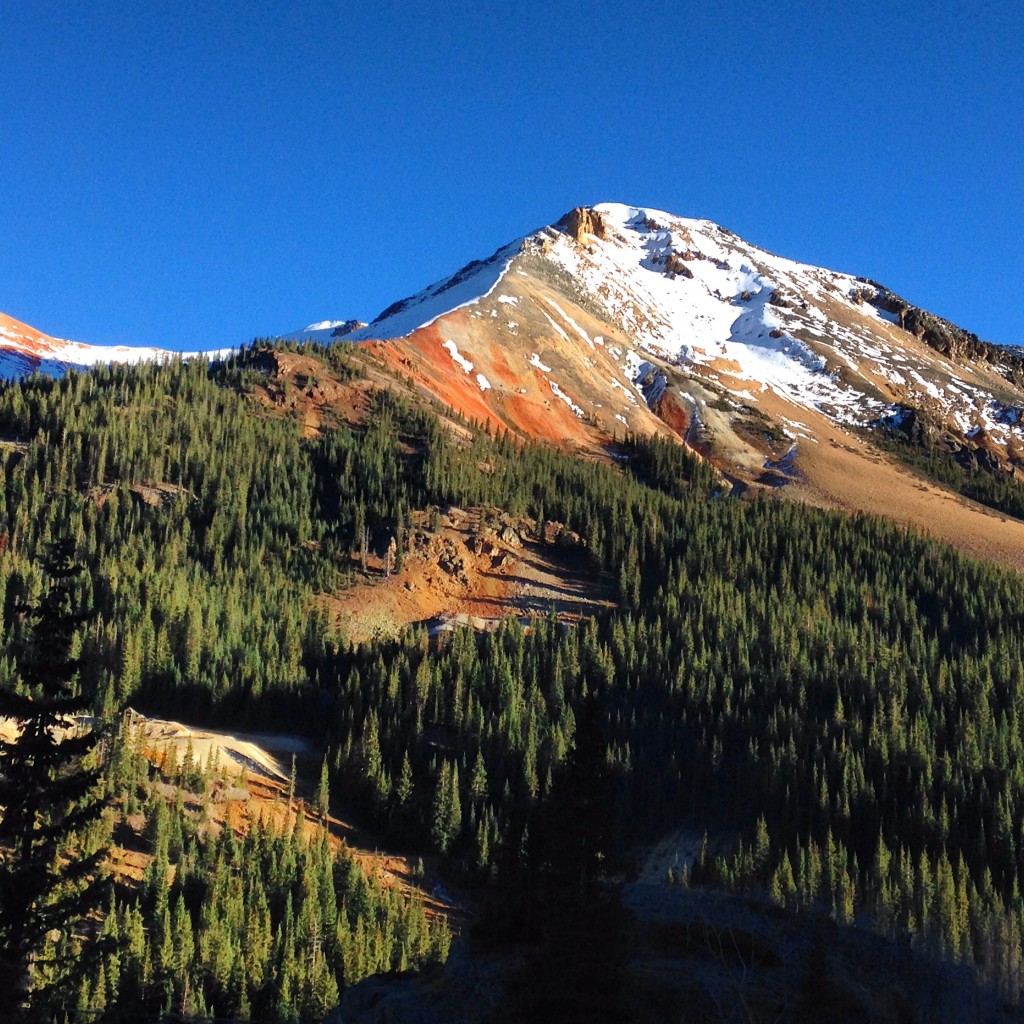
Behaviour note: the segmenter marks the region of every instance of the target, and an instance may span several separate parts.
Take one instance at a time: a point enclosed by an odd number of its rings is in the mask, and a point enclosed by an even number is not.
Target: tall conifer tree
[[[73,653],[75,634],[92,612],[76,607],[77,582],[84,569],[74,562],[72,541],[64,539],[51,544],[42,564],[48,584],[38,603],[20,608],[29,629],[24,640],[16,645],[18,679],[0,688],[0,714],[19,724],[17,739],[0,741],[0,841],[5,853],[0,871],[0,1020],[24,1019],[29,998],[36,1007],[73,981],[74,965],[60,962],[48,938],[53,931],[65,938],[81,918],[101,898],[98,868],[106,850],[80,857],[75,835],[101,814],[101,804],[97,794],[98,768],[88,765],[99,738],[98,729],[79,730],[75,715],[90,711],[96,694],[79,680],[79,660]]]

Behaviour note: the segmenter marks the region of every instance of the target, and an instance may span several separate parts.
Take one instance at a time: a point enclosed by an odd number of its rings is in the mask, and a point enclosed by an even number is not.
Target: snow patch
[[[939,388],[933,382],[928,381],[915,371],[911,371],[910,375],[923,390],[931,396],[937,398],[941,398],[942,394]]]
[[[645,360],[634,350],[629,350],[626,354],[624,362],[624,373],[628,381],[636,385],[642,377],[641,370],[644,367],[650,368],[652,364]]]
[[[868,315],[872,316],[894,325],[898,326],[900,322],[900,318],[898,314],[889,311],[881,308],[871,303],[863,303],[859,308]]]
[[[545,298],[545,301],[557,311],[561,316],[588,344],[591,348],[595,348],[595,343],[583,329],[569,316],[564,312],[558,304],[549,298]]]
[[[551,368],[542,362],[538,354],[533,352],[529,361],[530,364],[543,372],[550,372]]]
[[[554,394],[568,405],[575,415],[580,419],[584,418],[584,412],[582,408],[575,404],[569,396],[561,389],[557,383],[549,380],[548,382],[551,389]]]
[[[325,320],[307,325],[303,330],[303,333],[329,331],[337,328],[346,326],[351,321],[339,320]]]
[[[461,355],[454,341],[449,339],[444,342],[442,347],[446,349],[450,353],[452,360],[462,367],[467,374],[473,370],[474,364]]]
[[[512,261],[521,248],[523,239],[518,239],[485,261],[471,263],[454,275],[435,284],[391,307],[364,328],[347,335],[348,340],[387,340],[407,336],[416,330],[428,326],[440,317],[459,309],[475,304],[492,293],[506,274]]]
[[[570,340],[566,332],[545,312],[543,314],[555,331],[568,343]]]

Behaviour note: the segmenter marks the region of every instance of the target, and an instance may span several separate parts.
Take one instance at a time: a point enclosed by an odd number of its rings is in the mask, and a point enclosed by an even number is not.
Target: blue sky
[[[878,279],[908,298],[996,342],[1024,343],[1019,313],[1024,262],[1024,77],[1018,51],[1024,32],[1023,5],[778,3],[761,7],[708,1],[652,4],[532,2],[223,3],[48,3],[32,0],[0,6],[0,309],[52,334],[98,343],[156,344],[178,349],[230,344],[326,318],[373,318],[383,307],[581,204],[613,200],[711,219],[784,256]]]

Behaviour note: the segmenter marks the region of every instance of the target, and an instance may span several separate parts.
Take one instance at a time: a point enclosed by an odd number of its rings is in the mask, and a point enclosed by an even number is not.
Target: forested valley
[[[46,543],[68,535],[85,569],[77,599],[96,613],[78,632],[75,650],[101,719],[116,722],[125,706],[198,723],[302,732],[324,753],[330,793],[398,845],[431,854],[467,891],[493,895],[521,876],[570,887],[627,876],[638,848],[685,822],[710,837],[677,882],[756,895],[788,913],[818,915],[908,944],[923,957],[966,967],[1009,1004],[1024,999],[1024,597],[1019,576],[873,518],[826,512],[779,500],[725,497],[714,471],[679,445],[627,437],[606,463],[587,461],[468,425],[455,433],[427,406],[377,390],[364,423],[329,422],[307,437],[298,421],[252,399],[268,370],[259,344],[224,362],[115,367],[0,385],[0,591],[4,638],[0,686],[25,693],[15,643],[26,629],[18,610],[41,596]],[[309,1021],[363,976],[443,960],[451,943],[446,926],[371,884],[351,861],[300,828],[200,835],[162,791],[142,753],[127,738],[104,746],[104,816],[79,837],[81,850],[102,850],[125,819],[142,815],[153,864],[141,886],[120,886],[76,934],[62,936],[59,959],[82,956],[53,1013],[89,1008],[94,1021],[161,1009],[266,1021]],[[541,543],[551,521],[580,538],[572,553],[615,593],[615,608],[576,624],[552,615],[504,621],[494,632],[405,630],[399,638],[352,645],[318,600],[367,576],[366,551],[403,553],[431,510],[454,505],[523,516]],[[363,359],[341,346],[303,350],[339,382],[359,376]],[[600,798],[600,820],[565,814]]]

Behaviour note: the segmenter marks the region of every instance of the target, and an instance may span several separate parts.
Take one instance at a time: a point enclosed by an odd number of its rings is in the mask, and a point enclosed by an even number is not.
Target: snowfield
[[[551,257],[601,299],[608,310],[645,351],[678,363],[717,369],[727,388],[733,382],[751,382],[772,390],[795,404],[826,410],[838,418],[854,420],[881,413],[883,403],[867,404],[862,393],[843,385],[827,367],[826,360],[788,332],[781,311],[769,303],[778,288],[823,296],[828,288],[842,294],[854,289],[856,279],[786,260],[751,246],[709,221],[680,219],[664,212],[613,204],[595,206],[609,228],[609,237],[584,249],[564,234],[552,240]],[[635,384],[642,359],[630,352],[625,372]]]

